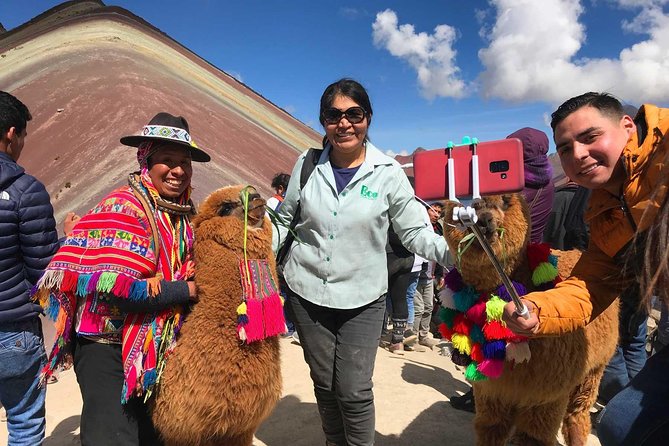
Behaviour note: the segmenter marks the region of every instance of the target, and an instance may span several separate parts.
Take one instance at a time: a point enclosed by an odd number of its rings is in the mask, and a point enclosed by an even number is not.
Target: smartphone
[[[416,195],[424,200],[440,200],[449,198],[449,178],[448,161],[451,157],[454,163],[455,195],[458,199],[471,199],[473,194],[472,173],[472,157],[475,151],[478,156],[479,176],[479,189],[481,196],[518,192],[524,188],[524,177],[523,150],[521,140],[514,138],[456,146],[451,148],[435,149],[418,152],[414,156],[413,161],[415,188]]]

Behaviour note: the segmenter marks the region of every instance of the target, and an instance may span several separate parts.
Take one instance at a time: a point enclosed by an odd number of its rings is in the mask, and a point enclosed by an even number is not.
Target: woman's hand
[[[516,308],[514,303],[510,302],[505,305],[503,315],[503,321],[506,323],[507,327],[515,333],[521,335],[530,336],[536,333],[539,327],[538,310],[534,303],[524,299],[520,300],[527,308],[529,312],[529,318],[525,319],[516,312]]]
[[[63,224],[63,228],[65,236],[69,236],[72,233],[73,229],[76,224],[81,218],[81,217],[73,212],[68,212],[64,220]]]
[[[189,291],[189,301],[194,303],[199,302],[199,298],[198,298],[196,285],[194,281],[187,281],[187,283]]]

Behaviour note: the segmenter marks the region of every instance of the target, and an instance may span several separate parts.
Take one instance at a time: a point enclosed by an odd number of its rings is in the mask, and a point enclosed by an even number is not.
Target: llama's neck
[[[481,292],[492,292],[503,282],[489,257],[484,253],[482,249],[478,248],[475,252],[467,252],[463,254],[459,267],[459,271],[465,283],[472,286],[477,290]],[[502,254],[495,251],[497,258],[506,274],[510,277],[515,278],[519,276],[525,276],[525,270],[527,270],[526,247],[522,247],[520,250],[513,252],[506,252]]]

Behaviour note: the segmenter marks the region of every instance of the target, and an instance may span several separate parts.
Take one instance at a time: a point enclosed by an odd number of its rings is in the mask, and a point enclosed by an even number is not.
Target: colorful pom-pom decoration
[[[439,312],[439,317],[444,322],[439,328],[442,338],[450,339],[453,345],[451,359],[457,365],[466,367],[465,377],[469,382],[499,378],[504,370],[504,362],[508,361],[517,364],[529,361],[532,355],[526,337],[514,334],[502,321],[503,310],[506,303],[512,300],[505,286],[501,285],[492,294],[482,294],[465,283],[457,269],[453,269],[445,276],[446,291],[442,292],[442,307]],[[528,260],[531,270],[534,289],[551,289],[561,280],[557,268],[557,257],[550,253],[550,247],[546,244],[530,244],[527,250]],[[527,287],[517,282],[513,282],[513,286],[519,297],[527,294]]]

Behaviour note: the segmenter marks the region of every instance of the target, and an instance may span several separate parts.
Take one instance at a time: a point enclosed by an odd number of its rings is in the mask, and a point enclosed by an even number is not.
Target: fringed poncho
[[[131,183],[140,188],[145,203],[149,201],[153,215],[147,215],[141,202],[131,186],[125,186],[112,192],[78,222],[74,230],[54,257],[36,288],[35,298],[39,300],[48,315],[56,321],[57,339],[48,362],[44,369],[44,378],[49,377],[62,361],[75,333],[83,336],[103,338],[109,342],[121,343],[125,381],[121,400],[124,404],[131,397],[149,392],[155,383],[165,359],[174,348],[176,335],[182,322],[183,311],[179,306],[154,313],[140,313],[122,314],[112,302],[110,297],[140,301],[155,298],[160,292],[160,280],[185,280],[194,273],[191,258],[193,234],[187,214],[171,217],[156,209],[151,197],[157,194],[147,174],[131,176]],[[157,229],[161,246],[156,250],[151,224]]]

